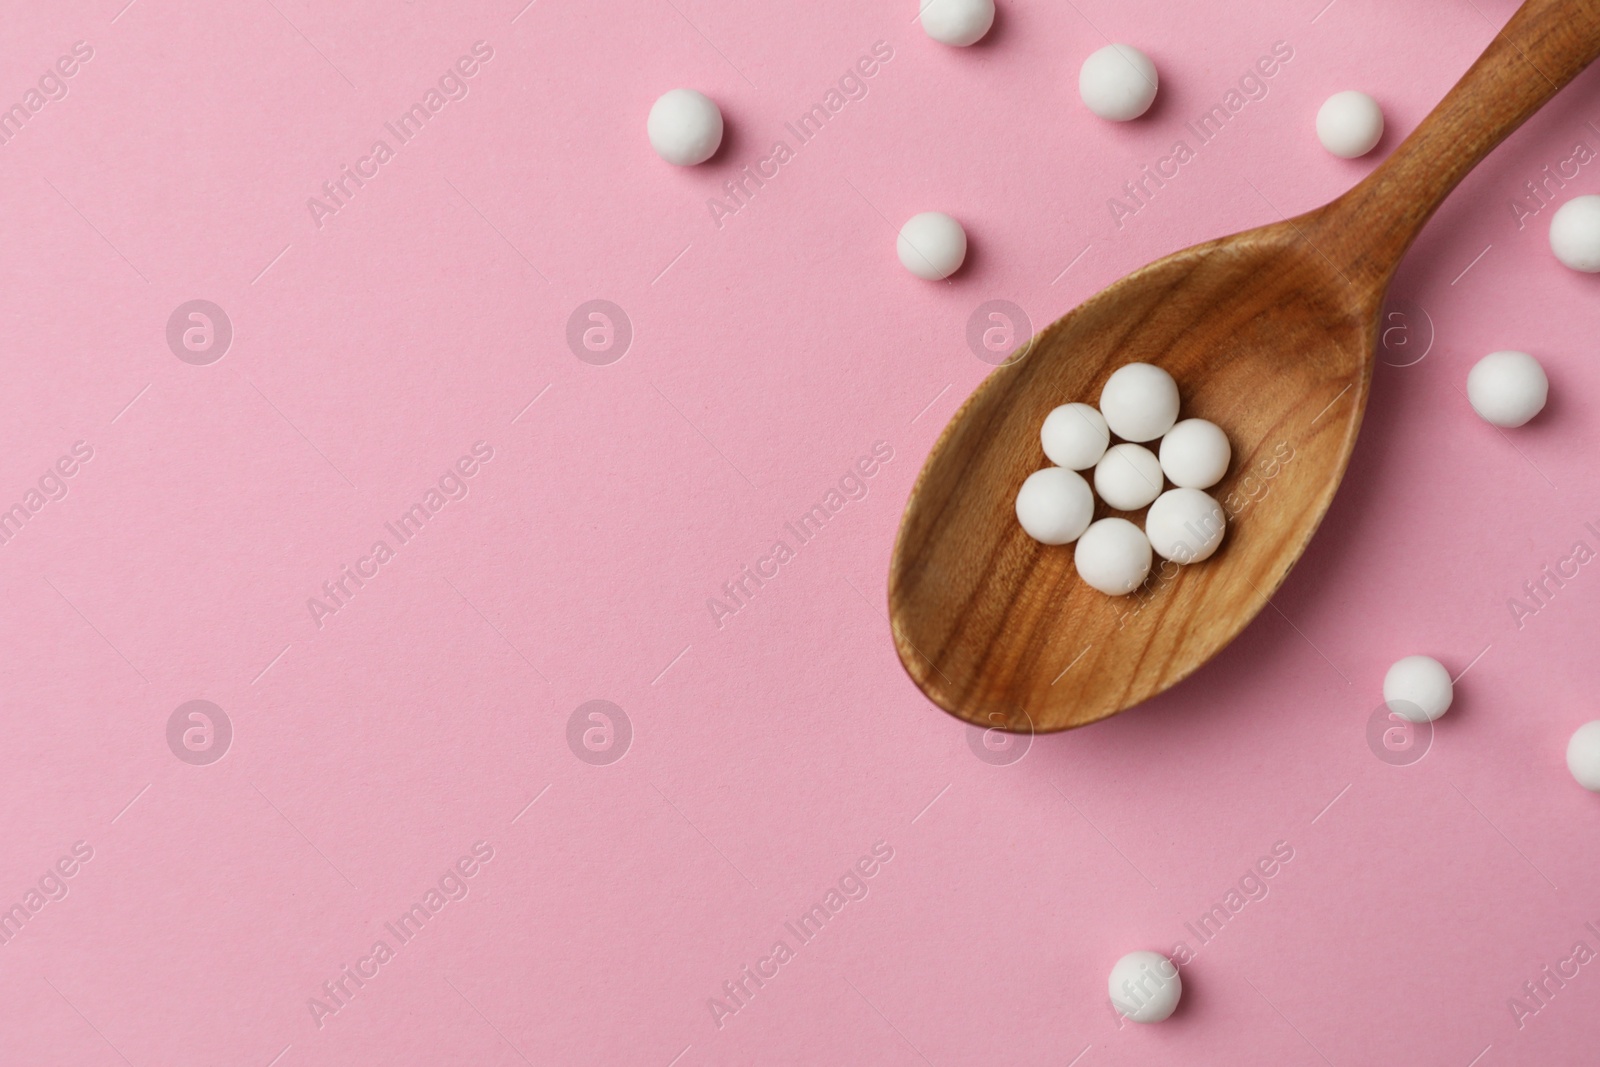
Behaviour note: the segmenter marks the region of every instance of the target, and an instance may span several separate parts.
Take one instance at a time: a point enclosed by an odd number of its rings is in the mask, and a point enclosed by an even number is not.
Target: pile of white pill
[[[1112,373],[1101,390],[1098,408],[1082,403],[1066,403],[1049,412],[1041,427],[1040,440],[1045,456],[1053,465],[1028,475],[1017,495],[1014,509],[1024,532],[1041,543],[1056,546],[1075,543],[1074,560],[1077,573],[1087,584],[1108,595],[1128,595],[1145,582],[1155,556],[1184,565],[1209,559],[1221,544],[1225,528],[1224,510],[1206,491],[1222,479],[1232,458],[1227,434],[1203,418],[1178,421],[1180,402],[1177,384],[1165,370],[1147,363],[1130,363]],[[1120,516],[1094,519],[1097,499],[1115,511],[1132,512],[1147,508],[1143,528]],[[1092,483],[1079,473],[1092,470]]]

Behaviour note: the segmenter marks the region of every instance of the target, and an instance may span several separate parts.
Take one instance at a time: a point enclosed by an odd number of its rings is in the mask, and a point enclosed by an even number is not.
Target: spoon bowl
[[[1018,732],[1063,730],[1097,721],[1160,693],[1201,667],[1265,608],[1322,521],[1350,459],[1369,392],[1385,291],[1402,255],[1435,209],[1470,169],[1600,53],[1600,0],[1528,0],[1458,85],[1393,155],[1350,192],[1322,209],[1178,252],[1124,277],[1045,329],[980,384],[942,433],[911,492],[889,571],[890,624],[899,657],[914,682],[936,705],[975,725]],[[1227,433],[1234,453],[1228,473],[1212,492],[1229,521],[1222,547],[1206,562],[1182,567],[1156,559],[1147,583],[1128,597],[1107,597],[1077,578],[1071,546],[1044,546],[1025,535],[1014,515],[1014,496],[1026,476],[1045,465],[1038,430],[1052,408],[1073,401],[1095,403],[1109,374],[1131,361],[1156,364],[1177,380],[1184,417],[1208,418]],[[1142,513],[1120,514],[1097,502],[1096,519],[1116,514],[1143,526]]]
[[[1159,693],[1207,661],[1260,611],[1302,551],[1328,507],[1354,444],[1369,387],[1379,308],[1341,298],[1338,273],[1288,223],[1180,251],[1117,282],[1036,336],[1022,358],[991,375],[967,401],[936,446],[910,497],[891,574],[895,641],[907,670],[933,702],[985,727],[1048,730],[1089,723]],[[1182,567],[1157,560],[1150,579],[1134,596],[1107,597],[1077,578],[1071,546],[1044,546],[1024,534],[1012,510],[1016,486],[1043,464],[1038,429],[1052,408],[1070,400],[1094,401],[1113,370],[1136,360],[1162,366],[1177,380],[1183,416],[1209,419],[1227,431],[1234,452],[1229,474],[1211,491],[1230,519],[1222,548],[1206,563]],[[1142,514],[1111,511],[1101,503],[1095,518],[1118,514],[1142,526]]]

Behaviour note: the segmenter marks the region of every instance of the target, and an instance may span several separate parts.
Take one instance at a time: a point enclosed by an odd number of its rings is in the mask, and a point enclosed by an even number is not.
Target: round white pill
[[[1154,551],[1163,558],[1182,564],[1197,563],[1213,555],[1222,542],[1226,524],[1225,515],[1219,503],[1207,493],[1194,488],[1176,488],[1160,495],[1150,507],[1145,519],[1145,531]]]
[[[1161,468],[1171,482],[1180,488],[1206,489],[1216,484],[1225,474],[1231,459],[1231,448],[1225,433],[1213,423],[1198,418],[1179,421],[1161,440],[1159,454]]]
[[[1527,423],[1544,408],[1548,394],[1548,379],[1539,362],[1528,353],[1517,351],[1498,351],[1486,356],[1473,366],[1467,377],[1467,394],[1472,407],[1485,421],[1500,427],[1519,427]]]
[[[1102,390],[1099,401],[1099,407],[1112,433],[1128,441],[1147,442],[1160,437],[1173,427],[1179,411],[1179,395],[1176,383],[1165,370],[1147,363],[1133,363],[1121,367],[1110,376]]]
[[[914,216],[903,225],[898,236],[897,249],[899,258],[904,267],[917,277],[929,280],[941,280],[954,273],[963,263],[967,249],[967,237],[960,223],[950,216],[940,212],[924,212]]]
[[[1352,90],[1334,94],[1320,107],[1316,120],[1317,135],[1325,148],[1331,153],[1342,158],[1357,158],[1370,152],[1381,140],[1384,130],[1384,120],[1381,108],[1375,99],[1366,93]]]
[[[1092,587],[1108,595],[1124,595],[1139,587],[1147,577],[1152,561],[1151,545],[1142,530],[1129,521],[1119,518],[1104,518],[1091,524],[1078,539],[1074,554],[1075,567],[1080,577]]]
[[[920,19],[923,28],[929,37],[944,44],[955,46],[970,46],[985,36],[991,27],[995,16],[994,0],[921,0]]]
[[[667,162],[682,166],[698,165],[712,157],[720,145],[724,130],[722,114],[716,103],[700,92],[691,89],[681,88],[668,91],[657,99],[650,111],[647,122],[647,133],[652,146],[659,156]]]
[[[1086,404],[1070,403],[1056,408],[1046,417],[1041,429],[1041,441],[1044,453],[1057,466],[1080,471],[1093,467],[1103,456],[1109,444],[1109,432],[1105,419],[1098,410]]]
[[[1600,792],[1600,719],[1581,726],[1570,738],[1567,748],[1567,764],[1575,780],[1586,789],[1595,792]]]
[[[1109,448],[1094,468],[1094,489],[1111,508],[1123,511],[1133,511],[1147,506],[1160,495],[1164,485],[1159,460],[1149,449],[1137,444],[1120,443]]]
[[[1413,723],[1436,720],[1449,709],[1453,696],[1453,686],[1448,672],[1440,662],[1428,656],[1414,655],[1399,660],[1387,671],[1383,685],[1384,699],[1389,711]]]
[[[1110,44],[1092,53],[1084,62],[1080,70],[1080,96],[1086,106],[1099,117],[1115,121],[1128,121],[1139,117],[1147,111],[1158,93],[1158,78],[1156,68],[1148,56],[1138,49],[1124,44]]]
[[[1549,239],[1552,250],[1560,262],[1575,270],[1590,273],[1600,272],[1600,195],[1586,195],[1573,198],[1561,206],[1551,220]]]
[[[1073,471],[1058,467],[1051,467],[1034,472],[1024,482],[1016,498],[1015,509],[1019,522],[1030,537],[1047,545],[1063,545],[1078,539],[1090,525],[1094,508],[1093,494],[1082,476]]]
[[[1120,1014],[1133,1022],[1150,1023],[1163,1021],[1173,1014],[1181,998],[1182,984],[1178,969],[1167,957],[1152,951],[1135,951],[1121,958],[1112,968],[1108,982],[1108,990],[1113,1005]]]

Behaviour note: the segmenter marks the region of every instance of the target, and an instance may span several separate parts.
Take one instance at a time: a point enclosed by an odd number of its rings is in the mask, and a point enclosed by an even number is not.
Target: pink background
[[[1040,326],[1131,269],[1185,245],[1312,207],[1348,188],[1421,119],[1514,10],[1512,0],[1004,0],[991,38],[967,51],[937,46],[912,23],[915,3],[548,0],[506,3],[104,0],[46,5],[10,0],[0,54],[0,103],[17,101],[80,39],[94,54],[0,151],[6,355],[0,415],[0,505],[16,504],[78,440],[94,454],[0,551],[6,752],[0,783],[0,908],[19,903],[78,841],[94,853],[0,950],[0,1057],[6,1064],[1080,1064],[1568,1064],[1594,1054],[1600,963],[1588,964],[1520,1027],[1507,1002],[1582,941],[1600,950],[1600,803],[1566,775],[1565,739],[1596,712],[1600,573],[1588,566],[1519,629],[1507,601],[1598,526],[1594,279],[1560,268],[1546,248],[1547,207],[1519,230],[1511,199],[1580,140],[1600,150],[1600,70],[1586,74],[1472,175],[1419,241],[1395,283],[1435,333],[1420,363],[1379,367],[1364,435],[1328,520],[1273,606],[1209,667],[1149,705],[1083,731],[1036,739],[1018,762],[984,762],[963,726],[922,699],[896,663],[883,613],[886,564],[906,492],[938,430],[989,368],[966,347],[966,318],[986,299],[1014,300]],[[1278,841],[1294,856],[1184,969],[1185,1004],[1165,1026],[1119,1025],[1105,998],[1110,964],[1132,948],[1168,949]],[[1466,675],[1423,760],[1391,767],[1369,750],[1366,731],[1389,662],[1419,651]],[[1119,230],[1106,203],[1279,40],[1295,55],[1215,141]],[[706,605],[878,441],[894,455],[821,534],[718,628]],[[479,40],[494,50],[467,87],[319,229],[306,205]],[[320,629],[306,604],[480,440],[494,457]],[[1549,369],[1553,399],[1530,427],[1501,434],[1472,415],[1461,392],[1472,361],[1506,346],[1532,350]],[[1109,37],[1144,47],[1161,68],[1162,98],[1144,121],[1106,125],[1077,102],[1077,65]],[[720,101],[729,135],[709,166],[676,170],[651,154],[643,121],[656,94],[683,84]],[[930,208],[959,216],[973,240],[967,267],[945,285],[917,281],[894,261],[895,225]],[[1311,132],[1320,101],[1353,86],[1379,97],[1392,131],[1370,160],[1334,160]],[[594,297],[622,306],[635,336],[619,362],[582,363],[565,343],[568,315]],[[168,350],[167,317],[196,297],[220,304],[235,329],[225,357],[196,367]],[[220,705],[235,733],[222,760],[191,766],[167,746],[168,716],[193,698]],[[592,698],[615,702],[633,727],[624,759],[593,766],[568,745],[568,717]],[[808,145],[783,130],[881,40],[894,55]],[[808,945],[785,930],[879,841],[893,856]],[[407,945],[385,930],[479,841],[494,854]],[[719,229],[705,199],[781,137],[795,157]],[[783,938],[794,955],[720,1027],[707,1003]],[[317,1017],[308,1002],[383,939],[396,951],[336,1012]],[[1600,160],[1559,193],[1600,192]]]

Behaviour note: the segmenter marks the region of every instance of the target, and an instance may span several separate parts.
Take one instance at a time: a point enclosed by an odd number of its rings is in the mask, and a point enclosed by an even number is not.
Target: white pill
[[[1384,699],[1389,711],[1413,723],[1436,720],[1448,710],[1453,698],[1453,686],[1448,672],[1440,662],[1428,656],[1414,655],[1399,660],[1387,671],[1383,685]]]
[[[1600,719],[1581,726],[1570,738],[1567,748],[1567,763],[1570,771],[1577,782],[1586,789],[1595,792],[1600,792]]]
[[[1549,239],[1552,250],[1560,262],[1572,269],[1588,273],[1600,272],[1600,195],[1583,195],[1568,201],[1553,216],[1550,227]]]
[[[960,223],[950,216],[940,212],[924,212],[910,218],[900,230],[897,245],[899,259],[905,268],[917,277],[929,280],[941,280],[954,273],[964,261],[967,248],[967,237]]]
[[[1015,509],[1019,522],[1030,537],[1047,545],[1063,545],[1078,539],[1090,525],[1094,508],[1093,494],[1082,476],[1073,471],[1058,467],[1050,467],[1035,472],[1026,479],[1016,498]]]
[[[1331,153],[1342,158],[1357,158],[1370,152],[1381,140],[1384,130],[1384,118],[1381,108],[1375,99],[1366,93],[1351,90],[1334,94],[1320,107],[1316,120],[1317,135],[1325,148]]]
[[[1528,353],[1517,351],[1500,351],[1489,354],[1474,365],[1467,378],[1467,394],[1472,407],[1487,422],[1500,427],[1519,427],[1527,423],[1544,408],[1548,394],[1548,379],[1539,362]]]
[[[1182,984],[1178,969],[1167,957],[1152,951],[1135,951],[1121,958],[1112,968],[1108,982],[1108,990],[1113,1005],[1120,1014],[1133,1022],[1150,1023],[1163,1021],[1173,1014],[1181,996]]]
[[[1056,407],[1045,419],[1041,429],[1041,441],[1044,453],[1057,466],[1080,471],[1093,467],[1103,456],[1109,444],[1109,432],[1105,419],[1098,410],[1086,404],[1072,403]]]
[[[712,157],[720,145],[724,130],[723,120],[719,107],[709,98],[696,90],[681,88],[671,90],[659,97],[651,108],[647,122],[647,133],[652,146],[660,157],[670,163],[682,166],[698,165]]]
[[[920,19],[923,28],[929,37],[944,44],[955,46],[970,46],[985,36],[991,27],[995,16],[994,0],[921,0]]]
[[[1168,479],[1176,486],[1192,489],[1207,489],[1216,484],[1225,474],[1231,459],[1231,448],[1225,433],[1215,424],[1203,419],[1188,419],[1179,422],[1162,438],[1159,451],[1160,464]]]
[[[1213,555],[1222,542],[1226,524],[1225,515],[1219,503],[1207,493],[1194,488],[1176,488],[1161,494],[1150,507],[1145,519],[1145,531],[1154,551],[1163,558],[1182,564],[1197,563]]]
[[[1119,518],[1104,518],[1091,524],[1078,539],[1074,554],[1075,567],[1079,576],[1092,587],[1109,595],[1124,595],[1138,588],[1147,577],[1152,561],[1151,545],[1142,530],[1129,521]]]
[[[1095,491],[1112,508],[1123,511],[1131,511],[1146,507],[1160,495],[1164,485],[1160,463],[1155,454],[1139,444],[1120,443],[1108,449],[1095,467],[1094,478]]]
[[[1086,106],[1099,117],[1115,121],[1128,121],[1139,117],[1147,111],[1158,93],[1158,78],[1156,68],[1148,56],[1136,48],[1123,44],[1110,44],[1091,54],[1081,66],[1079,86],[1081,98]]]
[[[1099,401],[1099,407],[1113,433],[1127,441],[1146,442],[1160,437],[1173,427],[1179,411],[1179,398],[1177,384],[1165,370],[1147,363],[1133,363],[1121,367],[1110,376],[1102,390]]]

